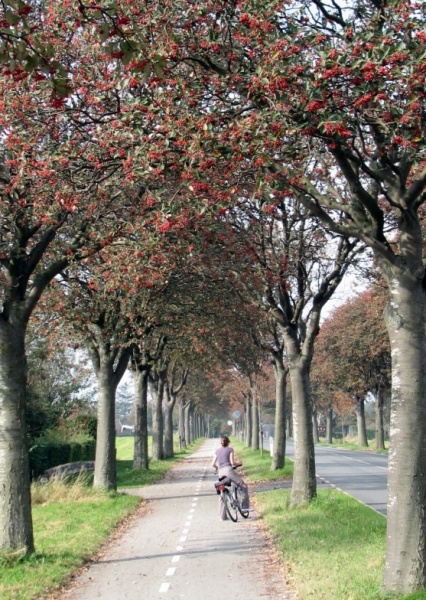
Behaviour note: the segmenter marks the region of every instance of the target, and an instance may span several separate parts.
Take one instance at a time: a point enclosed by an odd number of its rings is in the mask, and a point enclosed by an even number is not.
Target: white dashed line
[[[208,466],[204,466],[204,475],[200,478],[195,490],[195,495],[192,499],[191,510],[190,508],[189,514],[185,523],[185,529],[183,529],[182,534],[179,540],[180,543],[183,543],[187,541],[187,537],[195,509],[197,507],[198,495],[200,490],[201,484],[206,475],[207,467]],[[159,593],[164,593],[168,592],[170,585],[168,582],[161,584],[159,591]],[[176,567],[167,568],[166,577],[172,577],[175,573]],[[171,563],[178,563],[181,555],[177,554],[171,557]],[[176,547],[176,552],[182,552],[184,548],[181,544]]]

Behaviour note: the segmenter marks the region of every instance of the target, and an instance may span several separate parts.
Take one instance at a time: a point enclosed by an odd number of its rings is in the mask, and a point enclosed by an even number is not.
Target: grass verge
[[[56,480],[43,484],[32,484],[32,510],[36,553],[28,557],[19,552],[9,553],[0,553],[0,599],[5,600],[31,600],[52,597],[68,577],[97,552],[102,545],[123,520],[134,512],[141,502],[141,498],[121,493],[110,493],[96,490],[91,487],[92,476],[73,478],[67,482],[63,480]],[[159,480],[176,462],[192,452],[203,442],[204,438],[196,441],[184,451],[177,453],[174,459],[151,462],[149,471],[132,471],[133,438],[117,438],[117,473],[118,487],[144,486]]]
[[[369,440],[367,447],[359,445],[356,437],[346,437],[342,439],[335,439],[332,444],[327,443],[324,438],[320,438],[318,445],[322,446],[331,447],[338,449],[353,450],[363,452],[375,452],[379,454],[388,454],[389,443],[387,440],[385,443],[385,449],[376,450],[375,440]]]
[[[68,486],[68,495],[64,482],[53,482],[41,485],[34,495],[42,502],[33,504],[33,521],[36,553],[27,557],[18,554],[0,554],[0,597],[5,600],[28,600],[36,598],[46,598],[46,591],[58,588],[65,579],[95,553],[121,520],[133,512],[140,503],[141,498],[96,491],[79,481]]]
[[[318,498],[305,507],[289,510],[290,490],[275,490],[257,493],[254,501],[281,557],[287,577],[298,594],[298,600],[391,600],[426,600],[426,592],[422,591],[406,595],[382,595],[381,585],[384,563],[386,526],[386,518],[346,494],[332,490],[318,490]],[[244,464],[245,476],[248,481],[255,482],[276,479],[280,471],[269,472],[271,462],[268,454],[261,457],[260,452],[245,448],[242,443],[232,440],[237,456]],[[292,463],[286,459],[286,468],[280,472],[282,480],[291,477]]]
[[[205,440],[205,438],[200,438],[181,451],[175,449],[175,455],[173,458],[157,461],[149,461],[149,470],[133,470],[133,438],[127,437],[123,438],[117,438],[116,442],[117,454],[117,485],[118,489],[144,486],[149,485],[158,481],[163,478],[167,471],[171,469],[176,462],[195,451]]]

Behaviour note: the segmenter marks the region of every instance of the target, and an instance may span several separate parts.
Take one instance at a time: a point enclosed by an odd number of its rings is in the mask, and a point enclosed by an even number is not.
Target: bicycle
[[[237,522],[239,513],[245,520],[249,515],[249,511],[242,508],[241,503],[241,492],[237,484],[232,481],[229,477],[223,476],[215,483],[216,490],[224,506],[224,512],[233,522]],[[234,465],[234,469],[242,466],[242,464]]]

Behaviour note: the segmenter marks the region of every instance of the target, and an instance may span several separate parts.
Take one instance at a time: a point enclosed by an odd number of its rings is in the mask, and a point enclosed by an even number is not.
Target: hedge
[[[89,440],[83,443],[71,442],[63,442],[59,443],[41,441],[31,448],[29,454],[30,469],[31,479],[35,479],[43,475],[46,470],[53,467],[72,462],[83,461],[91,461],[95,459],[95,448],[96,444],[95,440]]]

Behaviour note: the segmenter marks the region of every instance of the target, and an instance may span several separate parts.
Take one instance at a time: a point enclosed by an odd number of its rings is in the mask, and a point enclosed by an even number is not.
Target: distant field
[[[124,437],[117,437],[116,440],[117,456],[117,460],[133,460],[134,444],[134,436],[126,436]],[[179,454],[179,440],[177,434],[174,437],[174,452]],[[152,436],[148,436],[148,451],[149,455],[151,454],[152,442]]]

